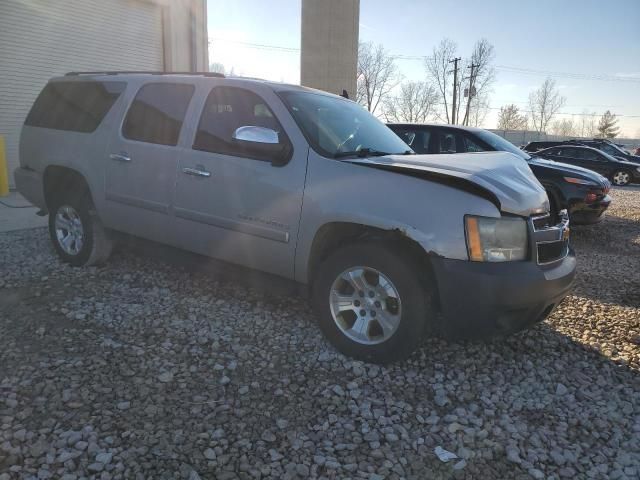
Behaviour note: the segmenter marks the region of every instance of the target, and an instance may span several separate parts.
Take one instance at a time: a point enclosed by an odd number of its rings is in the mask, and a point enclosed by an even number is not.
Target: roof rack
[[[94,75],[108,75],[131,74],[167,75],[187,75],[211,77],[225,78],[224,74],[216,72],[191,72],[157,71],[86,71],[84,72],[69,72],[64,75],[67,76]]]

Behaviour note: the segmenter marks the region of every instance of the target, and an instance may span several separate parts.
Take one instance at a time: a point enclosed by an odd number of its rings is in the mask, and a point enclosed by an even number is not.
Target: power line
[[[282,52],[295,53],[300,52],[299,48],[280,46],[240,41],[220,38],[210,37],[209,40],[210,43],[214,42],[229,43],[241,45],[250,48],[265,50],[282,51]]]
[[[507,72],[542,76],[553,76],[565,78],[590,80],[609,81],[616,81],[630,83],[640,83],[640,78],[624,77],[613,75],[589,74],[573,72],[565,72],[546,70],[540,70],[522,67],[506,65],[495,65],[494,68]],[[209,42],[216,41],[241,45],[250,48],[295,53],[300,52],[300,48],[241,41],[214,37],[210,37]],[[400,60],[418,60],[423,61],[429,57],[418,55],[407,55],[397,54],[390,57]]]
[[[567,78],[600,80],[611,81],[619,81],[633,83],[640,83],[640,79],[627,78],[610,75],[594,75],[566,72],[557,72],[542,70],[536,70],[527,68],[503,65],[496,65],[495,69],[516,73],[530,74],[550,76],[566,76]],[[273,45],[220,38],[210,37],[208,42],[232,43],[249,48],[276,51],[290,53],[295,53],[300,52],[300,48]],[[394,59],[407,60],[425,60],[427,56],[407,55],[391,55]],[[558,115],[597,116],[602,115],[597,113],[573,112],[557,112]],[[613,108],[612,106],[602,105],[573,105],[576,107],[587,107],[592,106],[604,108]],[[625,118],[640,118],[640,115],[634,115],[616,114],[616,117]],[[523,101],[505,101],[506,104],[513,103],[527,104],[529,102]],[[484,107],[491,110],[498,110],[502,107]],[[527,113],[532,113],[531,110],[520,110]],[[444,103],[437,104],[443,106]]]

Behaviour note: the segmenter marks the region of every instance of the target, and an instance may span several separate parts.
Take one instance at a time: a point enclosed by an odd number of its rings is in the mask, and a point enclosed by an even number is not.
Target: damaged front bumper
[[[445,336],[456,338],[483,337],[492,335],[513,333],[545,319],[557,306],[570,291],[575,277],[576,265],[575,255],[569,244],[569,222],[567,213],[563,211],[560,224],[549,226],[547,216],[530,217],[529,222],[530,251],[528,260],[522,261],[491,263],[447,259],[442,257],[432,257],[431,262],[437,286],[437,296],[441,314],[440,330]]]

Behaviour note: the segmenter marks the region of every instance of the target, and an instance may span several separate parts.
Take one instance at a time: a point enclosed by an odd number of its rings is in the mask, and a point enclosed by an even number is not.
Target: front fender
[[[315,236],[325,224],[337,222],[350,223],[391,231],[395,230],[415,241],[428,253],[452,259],[468,260],[464,230],[464,215],[470,214],[497,217],[501,215],[496,206],[488,200],[454,187],[407,175],[324,158],[312,151],[309,156],[308,169],[295,262],[295,279],[303,283],[308,283],[308,262]]]

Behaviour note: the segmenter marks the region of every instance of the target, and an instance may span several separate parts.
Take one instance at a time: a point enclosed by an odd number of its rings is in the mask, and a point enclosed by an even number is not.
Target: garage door
[[[112,70],[163,70],[162,26],[161,7],[149,0],[0,0],[0,135],[5,135],[11,185],[13,186],[12,172],[18,165],[18,146],[20,129],[32,103],[49,78],[71,71]]]

